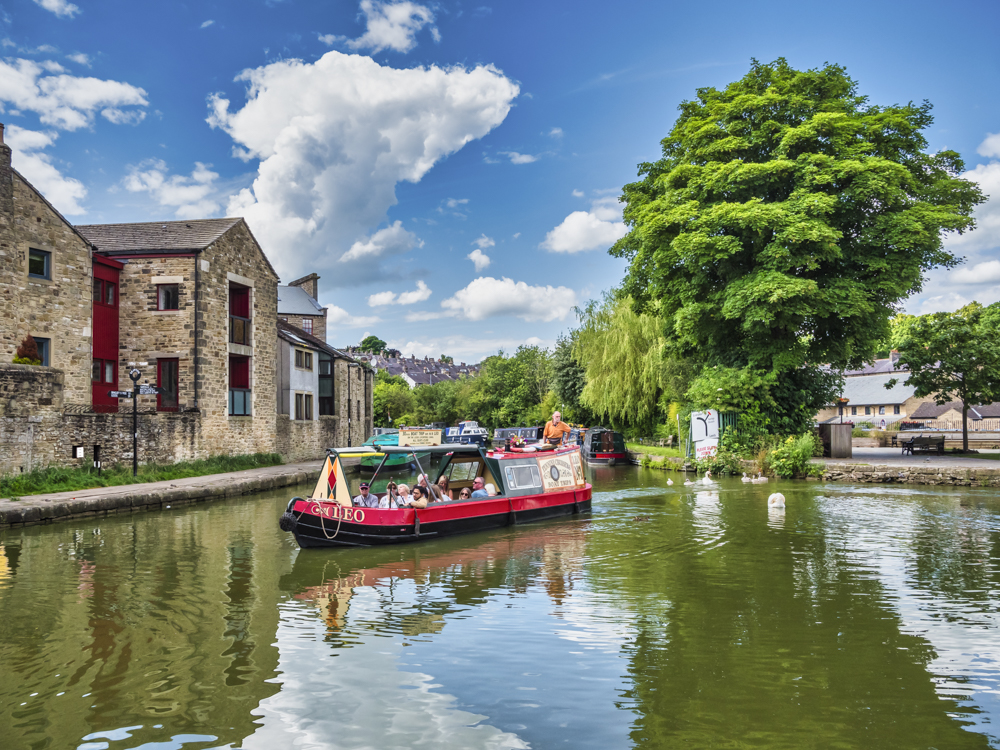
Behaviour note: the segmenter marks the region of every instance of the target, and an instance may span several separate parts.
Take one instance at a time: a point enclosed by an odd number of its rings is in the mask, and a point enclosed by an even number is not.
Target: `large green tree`
[[[391,376],[384,370],[379,370],[376,374],[375,383],[373,391],[373,421],[375,427],[391,427],[401,417],[409,413],[414,409],[415,403],[414,395],[407,383],[401,376]]]
[[[360,342],[359,347],[362,351],[369,352],[376,354],[382,354],[386,349],[387,343],[373,334],[367,336]]]
[[[904,299],[920,289],[924,272],[933,267],[952,267],[958,260],[941,245],[944,232],[963,232],[973,227],[972,210],[984,198],[975,184],[959,177],[964,167],[958,153],[946,150],[929,153],[923,132],[932,122],[929,103],[883,106],[870,103],[839,65],[799,72],[780,59],[772,64],[753,63],[748,75],[722,89],[699,88],[696,100],[682,102],[677,122],[662,143],[662,159],[640,165],[640,181],[624,186],[624,218],[631,231],[609,251],[631,262],[621,291],[632,298],[637,312],[653,311],[664,323],[668,355],[700,363],[700,378],[712,377],[706,368],[721,366],[752,370],[755,383],[773,377],[772,395],[781,411],[805,412],[833,397],[834,386],[818,373],[820,363],[840,368],[861,366],[889,336],[889,322]]]
[[[968,432],[967,417],[970,406],[992,402],[1000,397],[1000,302],[984,307],[974,302],[953,313],[942,312],[916,317],[908,325],[903,339],[899,343],[899,364],[908,370],[905,383],[916,387],[915,395],[919,397],[932,396],[939,405],[955,400],[962,402],[963,450],[968,451]],[[891,388],[898,380],[893,378],[886,387]]]

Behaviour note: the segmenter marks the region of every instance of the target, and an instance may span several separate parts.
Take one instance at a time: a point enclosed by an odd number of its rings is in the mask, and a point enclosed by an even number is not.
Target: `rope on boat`
[[[321,530],[328,541],[337,537],[340,529],[343,516],[343,512],[338,512],[338,522],[336,530],[332,536],[328,534],[325,528],[324,515],[320,506],[320,514],[319,512]]]

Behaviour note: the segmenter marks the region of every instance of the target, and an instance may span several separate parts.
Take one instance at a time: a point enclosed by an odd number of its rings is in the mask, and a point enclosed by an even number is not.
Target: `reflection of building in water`
[[[448,602],[426,601],[417,605],[418,611],[403,614],[387,611],[382,614],[392,626],[404,635],[439,633],[444,627],[446,614],[455,607],[482,603],[490,591],[502,587],[524,590],[537,577],[554,603],[560,606],[572,590],[572,578],[581,571],[586,539],[586,525],[580,524],[547,529],[518,530],[509,536],[471,547],[460,546],[462,540],[446,540],[452,549],[428,556],[416,547],[408,548],[414,556],[359,570],[316,586],[305,587],[293,596],[297,600],[311,602],[326,623],[328,636],[338,634],[347,626],[350,604],[361,588],[374,588],[384,593],[395,581],[410,580],[422,588],[438,584],[448,589]],[[307,577],[306,568],[313,563],[313,556],[301,555],[296,560],[294,578]],[[384,554],[395,556],[399,550],[389,550]]]
[[[20,533],[8,531],[0,558],[0,664],[32,666],[5,669],[0,691],[0,726],[17,729],[3,741],[6,747],[77,747],[82,737],[96,730],[163,721],[173,726],[220,736],[219,745],[238,744],[254,730],[252,711],[263,698],[279,690],[273,682],[278,650],[273,646],[278,620],[277,595],[280,570],[272,553],[259,557],[253,540],[274,537],[274,517],[253,505],[219,504],[163,518],[156,516],[92,520],[101,527],[67,533],[66,527],[25,529]],[[18,556],[10,542],[15,535],[22,541]]]

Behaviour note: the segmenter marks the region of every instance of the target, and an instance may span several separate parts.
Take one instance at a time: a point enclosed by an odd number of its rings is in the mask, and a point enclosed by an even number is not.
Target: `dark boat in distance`
[[[486,450],[477,445],[448,444],[437,446],[404,447],[382,446],[360,449],[331,450],[311,498],[292,497],[280,521],[281,529],[292,532],[300,547],[351,547],[406,543],[566,516],[590,511],[592,487],[586,481],[579,446],[539,452],[528,449],[518,451]],[[479,476],[498,490],[495,496],[433,503],[422,509],[352,507],[352,499],[360,482],[360,462],[379,454],[383,464],[399,454],[408,454],[422,472],[436,482],[441,475],[448,476],[451,489],[457,494]],[[389,479],[380,478],[382,465],[371,480],[371,493],[383,499]]]
[[[594,427],[585,432],[582,443],[583,458],[589,463],[596,464],[607,464],[613,466],[619,463],[627,463],[629,458],[624,439],[621,433],[602,427]]]

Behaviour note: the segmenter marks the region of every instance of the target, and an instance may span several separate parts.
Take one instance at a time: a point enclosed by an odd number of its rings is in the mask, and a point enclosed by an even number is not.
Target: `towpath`
[[[190,504],[218,498],[231,497],[317,481],[322,465],[322,460],[317,460],[213,475],[38,495],[29,495],[17,500],[0,499],[0,529],[19,526],[51,523],[57,521],[92,516],[155,510],[168,506]]]

